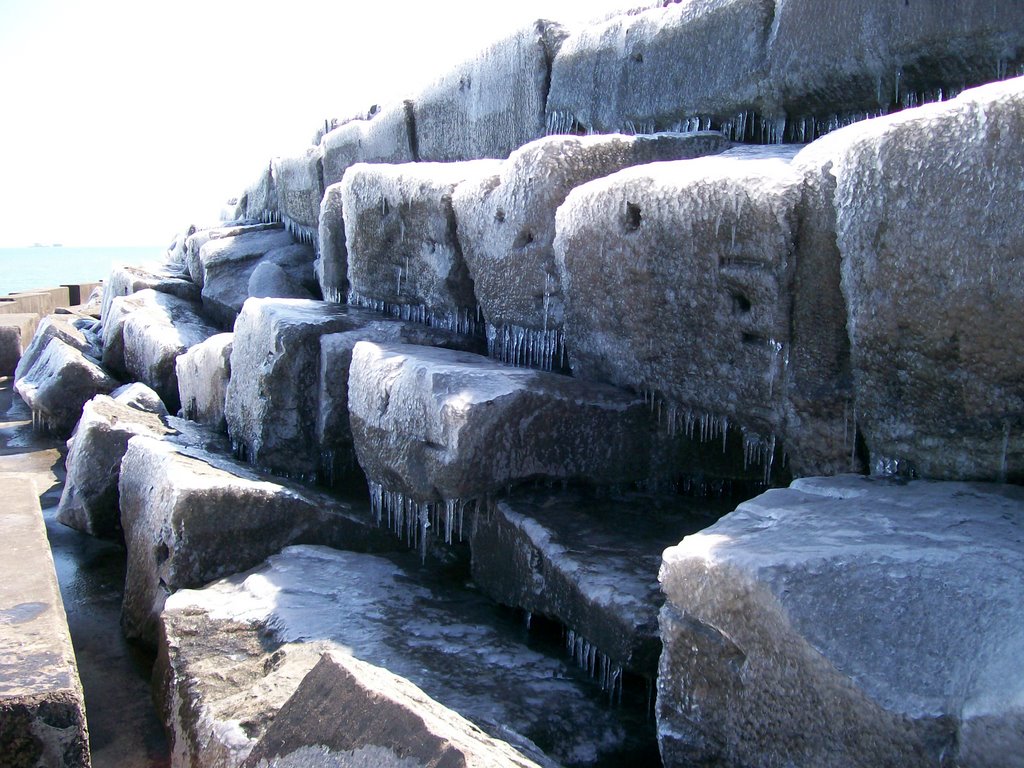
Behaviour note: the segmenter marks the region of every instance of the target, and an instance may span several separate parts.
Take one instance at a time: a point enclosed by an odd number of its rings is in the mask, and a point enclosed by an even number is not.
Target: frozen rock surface
[[[225,410],[226,392],[231,373],[230,361],[234,337],[232,333],[215,334],[191,348],[177,358],[176,367],[183,417],[187,419],[212,426],[219,429],[226,429]]]
[[[71,315],[47,315],[40,321],[32,338],[24,350],[15,370],[15,378],[21,378],[33,367],[53,337],[81,352],[87,357],[98,360],[103,352],[95,334],[87,334],[77,325],[81,324]]]
[[[623,667],[654,681],[661,649],[656,616],[663,601],[657,578],[663,550],[684,536],[706,527],[725,511],[725,501],[700,501],[638,493],[601,495],[574,490],[560,493],[522,493],[493,503],[476,517],[469,531],[474,583],[495,601],[558,620],[573,633],[567,644],[581,666],[591,669],[605,688],[612,690],[620,686]]]
[[[345,503],[287,483],[270,480],[246,466],[198,448],[184,447],[149,437],[133,437],[122,460],[119,489],[122,521],[128,559],[121,623],[127,636],[150,643],[156,642],[157,621],[167,596],[179,589],[197,587],[219,577],[255,566],[272,553],[291,543],[317,543],[356,549],[393,548],[393,538],[375,527],[368,514],[360,514]]]
[[[349,407],[354,444],[361,465],[371,481],[420,503],[478,499],[530,478],[581,479],[604,483],[628,482],[648,477],[654,469],[654,429],[644,402],[614,388],[539,371],[504,366],[480,356],[462,352],[404,345],[363,342],[354,347],[349,379]]]
[[[132,294],[143,290],[150,289],[188,300],[194,301],[199,299],[200,287],[193,282],[182,268],[176,268],[172,265],[151,264],[142,266],[119,265],[113,268],[104,286],[101,313],[101,317],[106,321],[112,303],[115,298]]]
[[[159,416],[167,416],[168,412],[163,402],[154,390],[141,382],[132,382],[121,386],[111,392],[110,396],[118,403],[137,410]]]
[[[203,262],[201,255],[203,246],[212,240],[283,229],[283,224],[275,221],[255,224],[236,226],[219,227],[200,230],[192,234],[186,239],[184,261],[192,281],[202,288],[204,279]],[[288,244],[291,240],[282,242]]]
[[[13,376],[23,352],[29,345],[39,321],[38,315],[30,313],[13,313],[0,316],[0,376]]]
[[[419,323],[382,319],[369,322],[352,331],[328,334],[320,337],[320,367],[316,438],[327,475],[328,485],[333,485],[356,467],[349,416],[348,397],[348,382],[353,348],[361,341],[408,344],[461,350],[478,353],[484,351],[481,339],[438,328],[432,328]]]
[[[623,14],[584,28],[567,37],[554,60],[547,108],[549,133],[569,133],[578,131],[643,133],[716,127],[758,107],[762,82],[767,74],[767,43],[776,3],[772,0],[709,0],[705,2],[674,3],[635,14]],[[728,132],[739,138],[746,137],[746,126],[734,126]],[[763,141],[775,138],[756,136]]]
[[[522,363],[550,369],[561,359],[561,333],[564,316],[564,299],[553,250],[556,211],[574,187],[633,165],[719,153],[728,147],[728,142],[718,133],[634,137],[620,136],[554,136],[536,140],[513,152],[505,163],[491,173],[460,183],[451,199],[458,225],[458,238],[480,308],[489,325],[491,354],[508,363]],[[528,334],[536,337],[530,345],[525,341]]]
[[[253,571],[226,578],[199,590],[180,591],[169,598],[162,619],[164,645],[158,665],[158,697],[169,714],[175,753],[207,765],[211,755],[223,755],[223,765],[240,763],[267,729],[267,724],[326,649],[351,656],[405,678],[437,702],[467,718],[494,738],[507,740],[537,756],[537,747],[565,766],[590,765],[602,760],[614,762],[631,744],[618,713],[597,702],[578,672],[562,661],[525,647],[510,622],[497,616],[493,605],[466,591],[444,589],[417,575],[401,560],[307,546],[287,548]],[[202,672],[214,668],[228,673],[210,676]]]
[[[307,287],[278,264],[272,261],[263,261],[258,264],[250,275],[247,287],[247,296],[258,298],[296,298],[311,299],[316,298]],[[302,273],[311,273],[311,263],[303,260]]]
[[[4,472],[4,502],[0,516],[0,530],[4,531],[0,548],[0,730],[0,753],[6,766],[44,766],[48,768],[89,768],[90,756],[84,698],[67,621],[38,499],[40,492],[30,477]]]
[[[910,470],[928,478],[1024,481],[1024,324],[1009,319],[1020,317],[1024,282],[1024,238],[1015,201],[1024,185],[1024,77],[967,91],[958,98],[845,129],[851,137],[835,162],[838,249],[842,255],[842,283],[847,299],[858,417],[876,471]]]
[[[321,204],[318,233],[318,254],[313,267],[323,298],[336,303],[347,303],[349,287],[348,278],[348,254],[345,231],[342,188],[339,182],[327,187]]]
[[[280,216],[277,189],[274,182],[272,164],[268,162],[254,182],[247,188],[240,201],[245,206],[245,217],[248,221],[269,223],[280,222]]]
[[[658,687],[658,734],[666,765],[768,765],[934,766],[948,761],[965,766],[1021,765],[1024,748],[1024,688],[1017,671],[1024,648],[1024,534],[1024,490],[1010,486],[842,477],[798,479],[787,489],[771,490],[665,552],[660,578],[667,600],[661,614],[663,650]]]
[[[353,765],[361,761],[385,768],[425,768],[440,765],[537,768],[537,764],[501,741],[492,738],[457,713],[434,701],[412,683],[385,670],[338,651],[324,654],[275,717],[267,731],[245,761],[245,767],[309,765],[311,751],[322,759],[332,756],[338,765]]]
[[[109,320],[105,322],[103,362],[115,371],[124,371],[129,376],[148,385],[159,394],[170,412],[177,412],[180,404],[176,367],[176,360],[179,355],[217,333],[217,329],[207,323],[199,313],[198,304],[149,289],[113,300]]]
[[[411,112],[412,106],[410,102],[395,102],[385,106],[368,119],[359,119],[346,122],[325,134],[319,142],[323,156],[323,179],[325,188],[340,182],[348,168],[357,163],[407,163],[416,161],[411,142],[415,138],[412,134]]]
[[[576,188],[556,213],[555,255],[566,300],[565,335],[573,372],[582,378],[601,380],[649,392],[666,401],[670,431],[693,433],[695,422],[712,414],[716,432],[725,432],[729,423],[748,431],[746,440],[760,463],[771,464],[775,434],[784,422],[783,377],[790,341],[789,267],[802,179],[789,165],[795,148],[736,148],[719,156],[653,164],[627,169]]]
[[[327,334],[351,331],[379,320],[379,315],[328,302],[278,299],[250,299],[245,304],[236,323],[231,358],[231,376],[226,393],[226,419],[229,433],[238,453],[251,463],[285,476],[308,480],[318,479],[321,471],[321,456],[316,437],[320,376],[320,338]]]
[[[84,404],[97,394],[108,394],[121,384],[108,374],[97,362],[66,342],[58,334],[45,336],[46,343],[23,370],[21,365],[13,387],[33,412],[33,421],[37,426],[62,437],[69,436],[81,416]]]
[[[289,233],[281,230],[270,230],[220,238],[211,241],[201,248],[200,253],[203,275],[202,297],[204,309],[226,328],[230,328],[245,301],[250,295],[250,282],[260,264],[272,263],[285,271],[293,282],[300,284],[307,290],[316,290],[313,270],[314,252],[310,245],[296,244]]]
[[[551,75],[551,62],[567,33],[561,26],[549,21],[540,20],[493,44],[471,60],[457,67],[418,94],[413,98],[417,161],[446,162],[486,158],[505,158],[516,148],[545,134],[544,112]]]
[[[304,154],[286,157],[277,157],[272,160],[273,179],[276,189],[281,220],[297,240],[312,245],[316,242],[320,204],[324,191],[323,164],[322,149],[318,146],[307,148]]]
[[[57,511],[57,520],[65,525],[95,536],[110,538],[119,536],[121,529],[118,488],[121,461],[131,437],[141,434],[157,437],[174,432],[158,416],[115,401],[112,397],[98,395],[86,403],[74,434],[66,460],[66,480]]]
[[[349,302],[455,330],[472,331],[476,318],[476,302],[472,281],[461,253],[452,206],[452,192],[463,181],[491,175],[500,167],[498,161],[479,161],[456,163],[415,163],[400,165],[356,165],[348,170],[341,184],[348,266]],[[337,292],[341,285],[328,286]]]

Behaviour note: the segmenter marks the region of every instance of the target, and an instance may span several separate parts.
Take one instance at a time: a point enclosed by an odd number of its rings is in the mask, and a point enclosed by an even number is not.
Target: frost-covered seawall
[[[1014,3],[826,3],[719,0],[629,11],[575,30],[542,20],[508,36],[424,90],[318,133],[305,153],[271,161],[217,228],[186,228],[157,267],[116,269],[106,284],[100,321],[50,317],[23,358],[16,386],[49,429],[74,435],[60,519],[87,532],[124,536],[129,560],[122,626],[131,637],[158,647],[158,693],[181,764],[245,765],[324,754],[403,754],[402,734],[373,724],[395,706],[433,738],[454,728],[465,761],[584,765],[1009,765],[1023,753],[1021,687],[1008,671],[1021,645],[1024,448],[1024,324],[1024,237],[1016,204],[1024,179],[1024,16]],[[107,391],[123,379],[143,382],[183,417],[139,416]],[[498,604],[518,610],[519,629],[492,613]],[[389,703],[358,704],[376,684]],[[334,726],[310,713],[337,706]],[[555,634],[566,653],[540,647]]]

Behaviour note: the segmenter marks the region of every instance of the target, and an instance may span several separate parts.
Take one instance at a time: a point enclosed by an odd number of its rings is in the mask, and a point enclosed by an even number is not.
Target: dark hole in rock
[[[642,221],[642,216],[640,206],[633,203],[627,202],[626,207],[625,229],[628,231],[635,231],[639,229]]]

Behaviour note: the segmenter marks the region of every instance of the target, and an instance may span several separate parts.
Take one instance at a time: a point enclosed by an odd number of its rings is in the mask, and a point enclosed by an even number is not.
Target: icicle
[[[1005,484],[1007,480],[1008,462],[1008,453],[1010,434],[1010,424],[1009,420],[1003,420],[1003,437],[1000,462],[1000,468],[998,477],[998,481]]]

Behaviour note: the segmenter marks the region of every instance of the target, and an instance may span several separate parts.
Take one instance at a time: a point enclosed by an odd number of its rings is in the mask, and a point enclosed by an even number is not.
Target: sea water
[[[102,247],[36,246],[23,248],[0,248],[0,296],[13,292],[77,283],[94,282],[106,279],[115,264],[138,264],[161,259],[164,249],[159,246]]]

